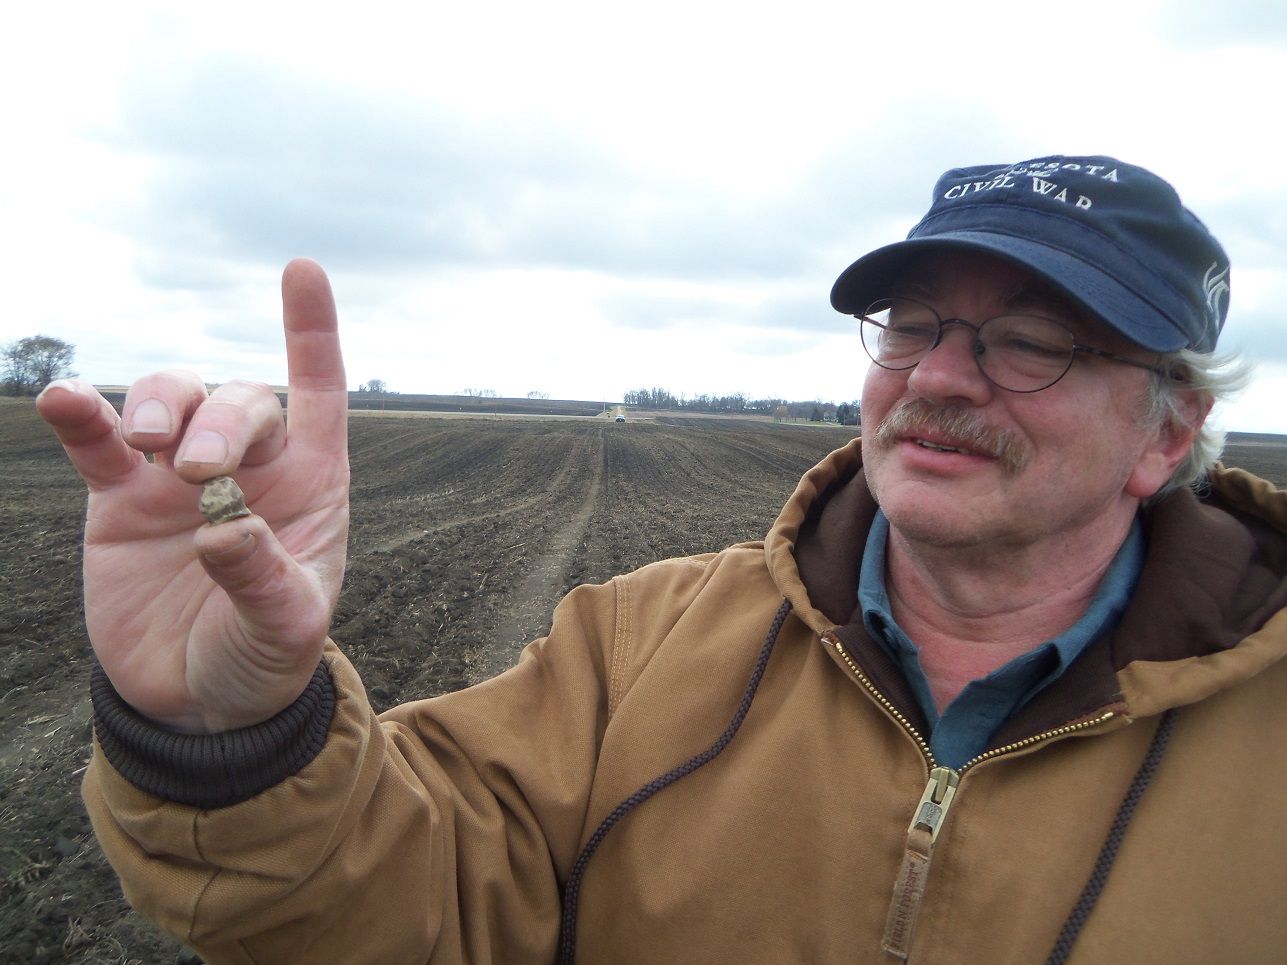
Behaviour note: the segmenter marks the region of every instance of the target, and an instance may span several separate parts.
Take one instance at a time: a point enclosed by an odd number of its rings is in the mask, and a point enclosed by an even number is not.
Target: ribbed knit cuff
[[[323,749],[335,708],[335,688],[328,666],[322,660],[302,695],[290,706],[262,724],[216,734],[190,735],[165,730],[130,707],[118,694],[100,664],[95,664],[91,679],[95,732],[106,759],[128,782],[146,793],[180,804],[209,810],[241,803],[301,771]]]

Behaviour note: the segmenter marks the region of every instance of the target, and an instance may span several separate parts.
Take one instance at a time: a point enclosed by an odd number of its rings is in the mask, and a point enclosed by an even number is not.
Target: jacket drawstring
[[[1088,881],[1066,922],[1047,960],[1047,965],[1064,965],[1081,930],[1091,913],[1104,887],[1123,840],[1128,825],[1144,792],[1152,781],[1169,741],[1174,727],[1175,709],[1171,708],[1163,714],[1144,760],[1136,774],[1120,807]]]
[[[778,610],[766,636],[744,694],[727,728],[707,750],[644,785],[616,806],[602,822],[587,842],[575,862],[564,890],[559,949],[559,965],[574,965],[575,951],[579,890],[586,866],[610,830],[629,812],[665,788],[710,762],[726,748],[736,734],[748,712],[783,624],[792,607],[790,601],[784,600]]]

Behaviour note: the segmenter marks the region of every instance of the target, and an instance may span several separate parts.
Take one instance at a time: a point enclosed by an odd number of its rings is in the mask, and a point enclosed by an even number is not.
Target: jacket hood
[[[1201,499],[1188,489],[1173,492],[1142,512],[1148,552],[1132,601],[1116,627],[1087,648],[1056,686],[1042,692],[997,736],[1011,739],[1031,726],[1067,721],[1108,705],[1124,705],[1128,716],[1147,716],[1200,700],[1249,678],[1287,655],[1287,492],[1245,471],[1217,466]],[[806,472],[765,539],[766,562],[778,587],[800,618],[819,634],[833,632],[858,650],[899,708],[915,716],[914,701],[898,699],[905,688],[879,648],[867,638],[856,604],[860,559],[876,508],[862,474],[860,440],[855,439]]]

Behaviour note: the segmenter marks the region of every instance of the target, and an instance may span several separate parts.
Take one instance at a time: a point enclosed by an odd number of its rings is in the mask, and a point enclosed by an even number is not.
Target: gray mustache
[[[957,407],[941,407],[922,399],[913,399],[902,404],[889,413],[873,433],[873,440],[879,448],[893,447],[899,436],[924,434],[930,432],[945,435],[959,446],[997,458],[1006,473],[1012,475],[1021,471],[1030,460],[1030,452],[1012,431],[989,425],[968,409]]]

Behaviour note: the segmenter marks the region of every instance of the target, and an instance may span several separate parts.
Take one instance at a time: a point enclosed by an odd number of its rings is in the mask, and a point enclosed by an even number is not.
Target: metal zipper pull
[[[883,950],[901,960],[907,960],[916,921],[926,888],[934,843],[942,826],[955,795],[960,778],[958,772],[950,768],[939,766],[932,769],[925,789],[917,805],[908,829],[904,855],[895,884],[882,945]]]
[[[936,840],[941,826],[954,797],[960,778],[958,772],[949,767],[939,766],[932,769],[929,780],[908,829],[909,834],[918,827],[923,827],[930,832],[931,842]]]

